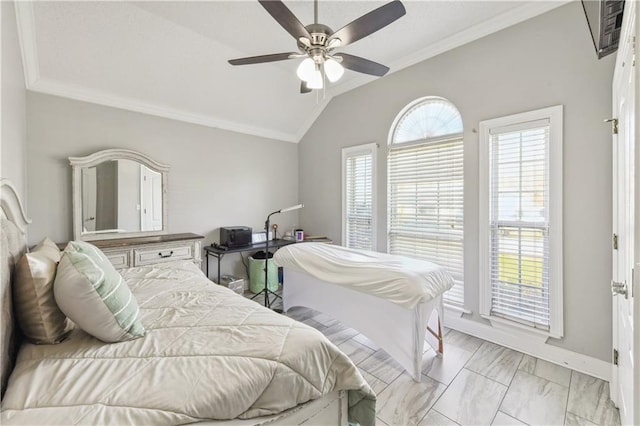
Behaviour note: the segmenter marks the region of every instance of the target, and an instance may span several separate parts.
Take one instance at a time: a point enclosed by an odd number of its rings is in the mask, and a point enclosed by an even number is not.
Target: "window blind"
[[[346,155],[345,174],[345,239],[344,243],[346,247],[370,250],[374,250],[373,207],[373,153],[369,152],[359,152]]]
[[[463,225],[463,138],[459,136],[436,140],[425,140],[415,143],[390,146],[388,158],[388,249],[389,253],[407,256],[433,262],[444,267],[452,274],[455,283],[453,288],[444,294],[444,300],[450,304],[462,307],[464,302]]]
[[[489,142],[490,216],[490,274],[491,304],[490,311],[491,315],[517,321],[539,329],[550,330],[549,275],[549,137],[549,120],[538,120],[531,122],[490,130]]]

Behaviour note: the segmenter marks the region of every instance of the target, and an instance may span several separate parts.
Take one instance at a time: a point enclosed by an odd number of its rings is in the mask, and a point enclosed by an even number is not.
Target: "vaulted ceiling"
[[[227,59],[297,50],[295,41],[256,1],[162,2],[92,2],[18,2],[16,7],[28,89],[32,90],[239,132],[294,142],[299,141],[332,97],[372,81],[373,77],[347,70],[341,80],[322,91],[301,95],[295,71],[300,59],[235,67],[228,64]],[[397,21],[368,37],[341,50],[388,65],[394,72],[428,58],[562,5],[565,1],[414,1],[404,1],[407,13]],[[353,20],[385,3],[377,1],[321,1],[319,5],[319,21],[336,30]],[[285,0],[286,4],[305,26],[313,21],[313,3],[309,1]]]

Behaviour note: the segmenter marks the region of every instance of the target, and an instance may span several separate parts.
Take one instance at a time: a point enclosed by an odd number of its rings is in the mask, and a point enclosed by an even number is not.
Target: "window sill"
[[[447,315],[451,315],[457,317],[461,317],[465,314],[470,314],[473,312],[462,307],[457,306],[448,304],[445,301],[444,306],[446,316]]]
[[[505,319],[487,315],[482,315],[480,316],[488,320],[495,329],[510,332],[516,332],[519,334],[535,340],[544,344],[550,337],[556,338],[560,338],[563,336],[558,336],[553,334],[549,331],[540,330],[532,328],[514,321],[510,321]]]

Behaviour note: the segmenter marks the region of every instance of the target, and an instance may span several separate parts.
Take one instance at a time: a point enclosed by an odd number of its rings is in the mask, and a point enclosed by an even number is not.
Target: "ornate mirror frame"
[[[72,168],[72,195],[73,217],[73,231],[75,240],[91,241],[135,237],[159,235],[167,234],[167,205],[168,205],[167,194],[168,172],[171,166],[160,163],[141,153],[127,149],[107,149],[82,157],[69,157],[69,161]],[[103,162],[112,160],[131,160],[161,174],[162,186],[162,229],[154,231],[135,231],[129,232],[95,233],[88,234],[82,232],[83,228],[82,207],[82,169],[95,166]]]

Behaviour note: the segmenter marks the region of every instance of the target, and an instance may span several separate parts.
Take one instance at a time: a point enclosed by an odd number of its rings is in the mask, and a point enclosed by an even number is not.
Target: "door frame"
[[[635,200],[633,213],[634,231],[633,239],[634,257],[628,267],[634,268],[633,279],[629,281],[628,290],[634,297],[634,302],[631,308],[634,312],[633,338],[634,369],[632,404],[630,408],[633,421],[637,423],[640,419],[640,373],[640,312],[640,297],[638,293],[640,278],[640,142],[638,136],[638,125],[640,118],[639,74],[636,67],[635,74],[635,95],[633,101],[633,118],[634,156],[635,169],[633,178],[635,185],[633,196]],[[640,30],[638,24],[640,20],[640,10],[634,1],[625,2],[624,20],[621,32],[619,54],[624,46],[624,41],[631,37],[634,38],[632,54],[635,58],[633,66],[637,67],[637,52],[640,39]],[[624,296],[613,296],[612,301],[612,338],[613,348],[618,348],[618,297]],[[610,389],[611,400],[618,406],[620,396],[618,392],[618,367],[612,363],[612,375]],[[619,194],[614,189],[612,196],[613,210],[613,229],[617,231],[618,225],[617,199]],[[614,180],[617,179],[617,168],[618,144],[614,138],[613,149],[613,166]],[[612,97],[612,102],[614,117],[618,111],[618,100],[613,92]],[[615,88],[618,84],[618,80],[626,74],[614,72],[614,79],[611,85]],[[623,55],[618,55],[616,62],[616,70],[622,67]],[[617,260],[616,251],[612,251],[612,271]],[[635,29],[631,34],[628,21],[634,19]]]
[[[635,247],[635,253],[634,264],[637,272],[634,277],[631,287],[632,294],[634,297],[634,358],[634,365],[636,370],[634,375],[633,392],[633,410],[634,422],[640,422],[640,306],[640,268],[638,268],[640,261],[640,173],[636,173],[635,180],[635,233],[634,237]],[[640,125],[640,95],[638,92],[640,89],[640,74],[638,71],[638,60],[640,60],[638,53],[640,40],[640,9],[637,5],[637,1],[627,1],[624,7],[628,7],[629,14],[633,14],[635,21],[634,43],[635,71],[635,93],[634,106],[635,156],[636,172],[640,166],[640,141],[638,129]]]
[[[640,421],[640,300],[639,288],[640,274],[640,146],[639,133],[638,129],[640,124],[640,95],[638,92],[640,89],[640,74],[638,71],[638,43],[640,43],[640,9],[637,5],[637,1],[626,1],[625,6],[627,9],[627,16],[633,16],[635,23],[635,30],[630,36],[634,37],[634,54],[635,79],[634,114],[635,162],[635,206],[634,219],[635,225],[634,246],[634,257],[633,261],[635,269],[635,273],[629,290],[634,298],[633,311],[634,309],[634,334],[633,338],[634,364],[635,369],[634,373],[633,392],[632,398],[633,402],[633,419],[636,424]]]

